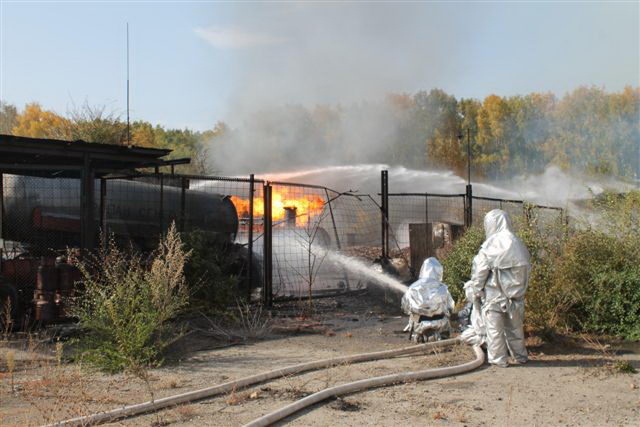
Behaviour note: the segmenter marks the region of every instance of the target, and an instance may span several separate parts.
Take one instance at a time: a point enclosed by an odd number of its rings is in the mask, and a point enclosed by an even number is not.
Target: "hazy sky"
[[[313,2],[76,2],[16,2],[0,0],[0,99],[20,107],[33,100],[61,114],[80,104],[104,105],[124,116],[126,79],[125,28],[130,25],[131,116],[172,127],[211,128],[219,119],[233,122],[236,112],[255,105],[293,103],[344,103],[377,98],[390,91],[411,93],[423,89],[440,88],[458,97],[482,98],[489,94],[509,95],[548,90],[560,95],[580,85],[596,85],[614,91],[629,85],[638,86],[640,77],[640,10],[638,2]]]

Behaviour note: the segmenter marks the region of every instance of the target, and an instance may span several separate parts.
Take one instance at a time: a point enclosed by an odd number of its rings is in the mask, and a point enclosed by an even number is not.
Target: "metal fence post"
[[[0,172],[0,239],[3,239],[4,236],[3,231],[5,213],[4,212],[4,184],[3,173]]]
[[[272,303],[273,296],[272,291],[272,283],[273,279],[272,270],[272,185],[268,182],[265,182],[263,189],[264,209],[264,234],[263,238],[264,248],[263,254],[264,274],[263,297],[263,302],[265,306],[270,307]]]
[[[159,209],[159,223],[160,235],[162,235],[164,230],[163,225],[164,220],[163,216],[164,212],[163,213],[164,207],[164,178],[162,174],[159,175],[160,187]]]
[[[107,206],[106,202],[107,192],[107,180],[101,177],[100,182],[100,234],[101,245],[104,252],[107,248],[108,233],[107,226]]]
[[[428,202],[428,193],[425,193],[425,223],[429,224],[429,220],[428,207],[429,207]]]
[[[473,219],[472,211],[472,201],[473,197],[472,192],[472,187],[471,183],[466,185],[465,204],[465,219],[464,217],[465,228],[471,227]]]
[[[531,227],[532,223],[532,209],[534,208],[527,203],[525,202],[522,203],[523,208],[523,212],[527,226],[527,227]]]
[[[251,296],[251,292],[253,287],[253,239],[254,217],[254,202],[255,180],[254,174],[250,174],[249,189],[249,209],[248,216],[249,214],[248,233],[248,299],[250,300]]]
[[[183,232],[185,231],[185,226],[186,204],[186,194],[187,180],[184,176],[181,179],[181,199],[180,204],[181,202],[180,209],[180,231]]]
[[[388,171],[384,169],[381,173],[381,258],[386,260],[389,256],[389,247],[388,249],[389,241],[388,216]]]
[[[330,215],[334,231],[334,237],[335,235],[337,249],[340,250],[341,248],[341,244],[332,207],[331,203],[332,201],[329,196],[327,188],[325,188],[325,193],[327,200],[327,204],[329,208]],[[350,285],[349,281],[348,274],[345,268],[342,268],[343,276],[345,281],[346,289],[350,289]]]

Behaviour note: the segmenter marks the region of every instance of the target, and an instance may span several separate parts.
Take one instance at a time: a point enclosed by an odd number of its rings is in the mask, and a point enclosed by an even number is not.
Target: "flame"
[[[307,224],[311,216],[315,216],[321,214],[325,204],[324,200],[320,196],[313,194],[299,194],[288,189],[272,188],[272,217],[273,221],[285,220],[286,216],[286,209],[296,209],[296,224],[303,226]],[[236,196],[231,196],[231,201],[235,205],[239,218],[245,218],[249,216],[249,200]],[[254,200],[254,217],[260,217],[264,215],[264,199],[257,196]]]

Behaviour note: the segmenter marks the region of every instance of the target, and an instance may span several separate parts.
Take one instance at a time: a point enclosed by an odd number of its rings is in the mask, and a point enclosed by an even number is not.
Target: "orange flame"
[[[321,214],[325,204],[322,198],[317,195],[311,194],[297,194],[287,189],[279,189],[273,188],[272,193],[272,218],[275,222],[286,218],[286,209],[295,209],[296,215],[296,223],[303,226],[307,224],[310,217]],[[249,217],[249,200],[236,196],[231,196],[231,200],[236,208],[239,218]],[[264,215],[264,200],[261,198],[254,198],[254,217],[260,217]]]

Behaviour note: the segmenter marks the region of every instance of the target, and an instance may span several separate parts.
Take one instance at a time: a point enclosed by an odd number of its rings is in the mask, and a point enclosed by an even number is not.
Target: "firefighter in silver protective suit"
[[[408,325],[405,329],[416,342],[423,342],[431,340],[438,341],[443,335],[448,336],[450,332],[450,316],[454,308],[454,302],[446,285],[442,283],[443,273],[443,267],[436,258],[430,257],[424,261],[419,274],[419,278],[408,288],[403,297],[401,303],[402,310],[410,316]]]
[[[530,255],[524,244],[513,232],[511,221],[507,213],[498,208],[487,213],[484,220],[485,240],[473,261],[471,279],[465,285],[465,293],[475,306],[481,306],[481,320],[484,325],[484,339],[487,345],[488,363],[502,367],[507,367],[509,353],[517,363],[526,363],[528,359],[524,339],[523,323],[524,319],[524,299],[528,284],[530,271]]]

